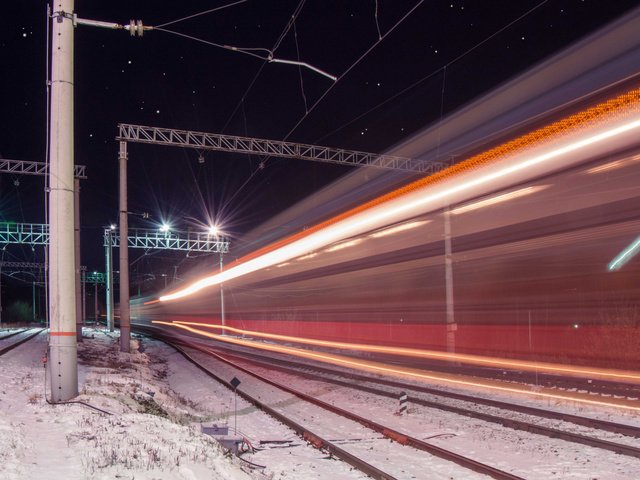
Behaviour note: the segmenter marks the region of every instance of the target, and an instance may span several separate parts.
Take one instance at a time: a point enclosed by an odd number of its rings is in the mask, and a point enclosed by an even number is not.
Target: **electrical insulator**
[[[144,29],[143,22],[140,20],[130,20],[130,22],[128,28],[129,31],[131,36],[135,36],[136,34],[140,37],[142,37]]]

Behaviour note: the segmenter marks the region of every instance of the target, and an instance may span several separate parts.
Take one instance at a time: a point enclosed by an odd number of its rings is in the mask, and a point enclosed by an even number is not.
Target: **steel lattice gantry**
[[[438,162],[428,162],[409,158],[297,143],[235,136],[155,127],[125,124],[119,124],[119,141],[143,143],[199,149],[261,155],[299,159],[352,166],[364,166],[428,174],[432,174],[444,168],[445,164]]]
[[[2,222],[0,225],[0,244],[24,244],[33,245],[49,245],[49,229],[47,224],[14,223],[12,222]]]
[[[38,175],[43,176],[48,174],[49,164],[44,162],[26,161],[20,160],[0,159],[0,173],[24,174],[29,175]],[[74,178],[86,179],[86,167],[83,165],[74,165]]]
[[[154,249],[190,251],[194,251],[212,253],[228,253],[229,249],[229,242],[218,237],[203,233],[183,232],[173,231],[164,233],[156,230],[146,229],[129,229],[127,239],[129,248]],[[110,247],[120,247],[120,238],[115,230],[105,229],[104,246],[109,247],[109,235],[111,240]]]

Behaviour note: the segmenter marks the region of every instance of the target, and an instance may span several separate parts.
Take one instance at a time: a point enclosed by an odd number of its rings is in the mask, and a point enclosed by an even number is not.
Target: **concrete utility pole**
[[[50,117],[49,223],[50,233],[49,259],[50,319],[49,360],[52,402],[67,401],[78,395],[75,282],[74,222],[74,197],[73,76],[73,45],[74,27],[72,17],[75,0],[55,0],[52,15],[53,23],[51,35],[51,94]]]
[[[130,316],[129,293],[129,270],[128,247],[128,216],[127,193],[127,142],[120,140],[119,153],[119,227],[120,241],[119,258],[120,280],[120,352],[130,353]]]
[[[76,321],[76,336],[78,342],[82,341],[82,330],[83,324],[81,290],[81,253],[80,249],[81,245],[80,234],[80,179],[76,177],[74,180],[74,222],[75,244],[75,291]]]

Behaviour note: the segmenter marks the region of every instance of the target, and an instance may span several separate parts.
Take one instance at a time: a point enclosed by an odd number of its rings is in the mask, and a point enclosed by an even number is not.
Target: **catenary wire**
[[[264,57],[252,52],[257,51],[263,51],[270,55],[271,55],[271,51],[268,49],[256,47],[250,48],[241,47],[237,47],[226,45],[220,44],[182,33],[175,31],[159,27],[154,27],[154,30],[156,30],[167,33],[182,37],[219,48],[241,53],[249,55],[266,61],[269,57]]]
[[[328,88],[316,101],[311,107],[302,117],[290,130],[285,136],[283,140],[287,140],[290,136],[302,123],[306,119],[310,113],[314,111],[317,106],[333,89],[344,77],[348,75],[351,70],[352,70],[373,50],[390,34],[412,14],[418,7],[424,3],[424,0],[420,0],[404,15],[377,41],[370,47],[350,66],[339,76],[335,82],[331,84]]]
[[[518,22],[548,2],[548,0],[544,0],[520,16],[499,29],[481,41],[468,49],[442,66],[431,72],[395,94],[342,125],[315,140],[317,142],[321,141],[327,138],[373,112],[423,83],[438,74],[446,68],[457,62],[482,45]]]
[[[169,25],[173,24],[193,18],[218,11],[224,9],[247,2],[249,0],[238,0],[238,1],[210,9],[194,14],[184,17],[156,26],[155,28],[163,27]]]
[[[268,64],[268,61],[264,61],[258,70],[247,88],[241,97],[239,101],[229,117],[226,122],[222,129],[222,133],[224,133],[229,124],[234,117],[243,101],[244,101],[266,65]],[[302,6],[306,0],[301,0],[292,15],[294,21],[300,13]],[[273,51],[279,46],[279,42],[284,33],[288,30],[290,21],[285,25],[285,26],[281,34],[278,39],[274,44]]]

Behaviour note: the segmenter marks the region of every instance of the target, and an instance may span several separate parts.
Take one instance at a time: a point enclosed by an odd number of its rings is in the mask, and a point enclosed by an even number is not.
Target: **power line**
[[[193,18],[207,14],[234,6],[240,4],[245,3],[249,0],[239,0],[232,3],[217,7],[207,10],[191,15],[184,17],[156,26],[155,28],[158,28],[173,24]]]
[[[421,84],[438,74],[445,69],[458,61],[488,41],[524,18],[548,2],[548,0],[544,0],[520,16],[499,29],[481,41],[477,43],[453,59],[449,61],[444,65],[431,72],[400,91],[349,121],[313,141],[319,142],[336,133],[392,101]]]
[[[288,139],[291,135],[316,107],[349,72],[354,68],[378,45],[414,12],[425,0],[419,0],[417,4],[413,7],[397,22],[377,41],[368,49],[349,67],[340,75],[337,79],[317,100],[311,107],[286,135],[283,140]]]

